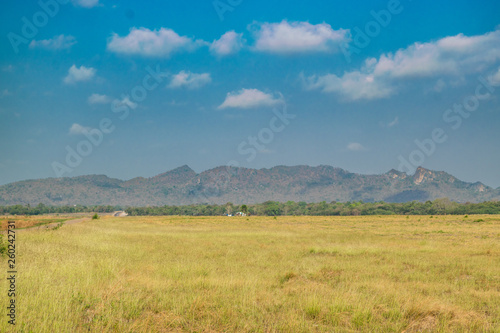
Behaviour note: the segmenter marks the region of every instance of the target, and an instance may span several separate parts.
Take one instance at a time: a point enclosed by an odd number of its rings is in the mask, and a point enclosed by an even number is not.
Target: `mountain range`
[[[104,175],[91,175],[66,178],[52,178],[21,181],[0,186],[0,205],[28,204],[33,205],[40,203],[47,205],[110,205],[133,206],[183,205],[200,203],[223,204],[229,202],[237,204],[249,204],[270,201],[341,202],[362,200],[366,202],[381,201],[391,202],[424,201],[446,197],[455,202],[479,202],[493,200],[500,200],[500,188],[494,189],[479,182],[469,183],[460,180],[445,172],[434,171],[419,167],[412,176],[392,169],[385,174],[367,175],[352,173],[342,169],[330,166],[278,166],[267,169],[238,168],[221,166],[199,173],[199,174],[186,165],[150,178],[137,177],[127,181],[111,178]]]

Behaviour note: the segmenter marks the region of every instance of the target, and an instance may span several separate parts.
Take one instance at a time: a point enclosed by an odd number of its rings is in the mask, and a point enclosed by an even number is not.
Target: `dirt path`
[[[56,227],[61,223],[63,224],[61,225],[69,225],[83,222],[84,221],[90,220],[90,218],[80,218],[76,219],[68,220],[67,221],[57,223],[57,222],[52,223],[35,227],[26,228],[22,229],[17,229],[15,230],[16,232],[32,230],[49,229],[55,228]]]

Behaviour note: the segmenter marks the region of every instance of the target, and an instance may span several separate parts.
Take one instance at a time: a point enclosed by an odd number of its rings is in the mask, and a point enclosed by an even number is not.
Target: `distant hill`
[[[136,178],[126,181],[115,179],[102,175],[92,175],[67,178],[53,178],[22,181],[0,186],[0,205],[29,204],[34,205],[41,203],[48,205],[120,205],[124,206],[171,205],[182,205],[198,203],[211,203],[222,204],[227,202],[252,204],[270,200],[283,202],[292,201],[318,202],[323,201],[337,201],[341,202],[362,200],[366,202],[381,201],[393,202],[424,201],[445,197],[458,202],[480,202],[488,200],[500,200],[500,189],[494,189],[478,182],[474,183],[464,182],[445,172],[428,170],[419,166],[413,176],[394,170],[378,175],[364,175],[351,173],[342,169],[329,166],[278,166],[268,169],[255,169],[224,167],[218,167],[198,174],[186,165],[150,178]]]

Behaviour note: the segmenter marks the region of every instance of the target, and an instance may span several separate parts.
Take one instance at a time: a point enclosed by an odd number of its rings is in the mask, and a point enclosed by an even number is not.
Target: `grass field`
[[[500,332],[500,216],[388,216],[360,217],[148,217],[104,218],[62,227],[56,230],[33,230],[17,234],[18,287],[16,332],[330,332]],[[7,281],[2,277],[0,284],[4,313],[7,305]],[[7,315],[1,314],[0,331],[13,331],[7,323]]]

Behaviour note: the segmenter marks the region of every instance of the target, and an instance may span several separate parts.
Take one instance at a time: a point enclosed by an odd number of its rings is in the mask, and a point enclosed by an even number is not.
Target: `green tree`
[[[270,201],[265,203],[265,207],[264,211],[265,215],[270,216],[277,216],[281,215],[281,208],[279,204],[280,203]]]

